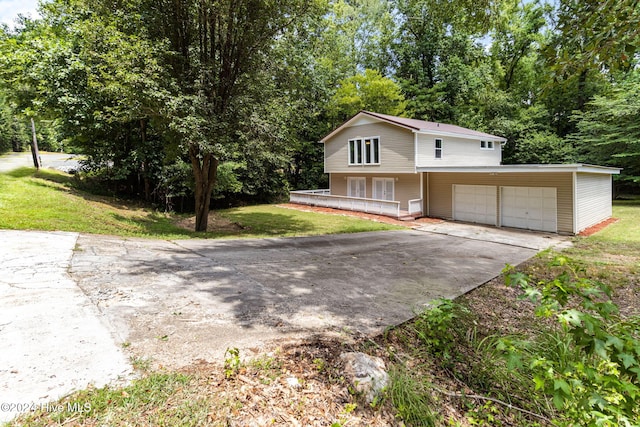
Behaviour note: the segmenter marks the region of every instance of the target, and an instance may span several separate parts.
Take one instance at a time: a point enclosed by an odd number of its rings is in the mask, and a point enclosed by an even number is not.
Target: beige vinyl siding
[[[521,187],[557,187],[557,227],[559,233],[573,233],[573,177],[571,172],[557,173],[501,173],[497,174],[485,173],[476,173],[430,172],[425,180],[428,184],[425,188],[424,198],[428,197],[428,216],[449,219],[453,219],[452,204],[452,188],[454,184],[478,185],[512,186]],[[500,202],[499,197],[500,191],[498,191],[497,210],[497,218],[500,218]]]
[[[583,173],[576,173],[576,193],[577,207],[576,212],[577,216],[576,221],[576,232],[579,232],[612,216],[612,184],[610,175],[593,174]]]
[[[386,123],[374,123],[348,127],[341,131],[325,142],[325,173],[349,173],[354,176],[364,173],[415,173],[414,161],[414,133],[407,129]],[[379,137],[380,151],[380,165],[348,165],[348,141],[358,137]]]
[[[416,161],[418,167],[439,166],[498,166],[501,162],[501,146],[500,142],[494,141],[494,149],[490,150],[480,148],[480,139],[476,140],[429,134],[418,134],[418,153]],[[435,158],[435,139],[442,139],[442,158]]]
[[[366,198],[372,198],[373,194],[373,178],[392,178],[395,180],[394,185],[394,195],[395,200],[400,202],[400,209],[404,210],[408,210],[408,201],[414,199],[420,199],[420,174],[413,173],[411,174],[383,174],[379,173],[373,174],[352,174],[332,173],[330,176],[330,185],[331,195],[346,196],[348,191],[347,187],[348,177],[366,177]]]

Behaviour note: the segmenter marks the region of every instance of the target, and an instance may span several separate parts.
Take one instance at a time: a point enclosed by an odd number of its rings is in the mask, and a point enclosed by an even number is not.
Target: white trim
[[[371,113],[364,111],[360,111],[320,140],[319,143],[325,143],[334,136],[345,128],[353,126],[362,116],[373,119],[377,121],[391,124],[398,127],[420,133],[455,137],[474,140],[479,140],[483,138],[493,139],[494,141],[507,142],[507,138],[476,132],[484,135],[471,135],[463,133],[438,131],[439,130],[423,129],[417,129],[416,126],[410,126],[391,120],[376,116],[375,113]],[[468,129],[469,131],[477,132],[469,129]]]
[[[443,154],[444,140],[441,138],[434,138],[434,159],[439,160],[443,159]],[[440,146],[438,149],[437,142],[438,141],[440,141]],[[437,155],[438,151],[440,154],[440,156]]]
[[[397,123],[388,121],[378,117],[372,116],[361,111],[341,125],[334,130],[319,141],[319,143],[325,143],[335,135],[344,129],[353,125],[360,117],[360,116],[364,115],[377,121],[378,122],[382,122],[389,123],[402,128],[410,130],[415,131],[415,128],[414,128]]]
[[[521,173],[538,173],[561,172],[577,172],[607,174],[620,174],[621,168],[616,168],[583,164],[538,164],[536,165],[510,165],[488,166],[422,166],[416,168],[418,172],[448,172],[471,173],[508,173],[512,172]]]
[[[577,228],[578,215],[577,184],[577,170],[572,173],[572,202],[573,206],[572,231],[573,235],[578,233]]]
[[[353,138],[348,139],[347,148],[348,161],[347,165],[350,166],[371,166],[369,165],[377,166],[381,165],[382,161],[381,157],[381,140],[380,136],[368,136],[362,137],[358,136]],[[365,141],[370,139],[370,141],[377,140],[378,152],[378,162],[371,162],[369,163],[365,162],[366,156]],[[360,146],[362,162],[360,163],[351,163],[351,152],[350,147],[352,141],[360,141]],[[372,151],[372,160],[374,156]]]
[[[417,170],[418,158],[418,133],[414,131],[414,172],[418,171]]]
[[[495,148],[495,142],[492,140],[487,139],[483,139],[481,140],[480,141],[480,150],[489,151],[493,151]],[[482,147],[482,143],[484,142],[485,143],[485,147]],[[489,146],[490,144],[490,148]]]
[[[433,135],[435,136],[452,137],[463,139],[468,139],[478,141],[485,139],[491,138],[495,142],[508,142],[505,138],[494,136],[490,136],[472,135],[460,133],[440,131],[425,129],[414,131],[415,133]]]

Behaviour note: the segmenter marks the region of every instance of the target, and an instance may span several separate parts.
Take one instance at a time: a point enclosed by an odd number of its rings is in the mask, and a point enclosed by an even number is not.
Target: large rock
[[[368,403],[372,403],[375,399],[388,384],[388,375],[386,371],[384,362],[381,358],[372,356],[359,352],[349,352],[340,354],[340,358],[343,362],[345,366],[344,368],[345,376],[353,385],[356,391],[362,394],[366,399]]]

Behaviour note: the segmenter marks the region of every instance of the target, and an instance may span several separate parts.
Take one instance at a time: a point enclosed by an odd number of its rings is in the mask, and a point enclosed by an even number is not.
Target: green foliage
[[[232,348],[227,348],[224,355],[224,369],[225,377],[228,379],[236,375],[238,372],[241,366],[240,352],[238,348],[234,347]]]
[[[408,426],[430,427],[439,425],[439,416],[434,410],[435,404],[434,399],[430,393],[430,386],[423,378],[417,378],[407,369],[395,364],[389,372],[390,380],[390,384],[387,390],[387,393],[398,415],[404,422]]]
[[[432,301],[427,309],[418,316],[415,323],[415,330],[418,337],[429,352],[441,360],[444,366],[449,366],[454,358],[454,348],[459,337],[455,328],[459,323],[460,318],[468,313],[467,309],[459,304],[451,300],[442,298]]]
[[[542,318],[554,318],[559,327],[544,334],[538,342],[530,343],[531,351],[527,354],[515,354],[525,368],[530,369],[536,390],[544,392],[552,401],[557,411],[556,416],[558,425],[616,426],[623,425],[637,425],[640,421],[640,409],[637,404],[640,393],[640,318],[634,317],[624,320],[620,318],[617,306],[611,300],[611,289],[604,284],[581,277],[579,268],[565,257],[556,257],[553,266],[565,268],[554,279],[531,285],[531,279],[522,273],[515,273],[511,268],[507,269],[507,284],[521,287],[525,296],[537,304],[536,315]],[[511,346],[506,352],[507,356],[513,358],[516,347]]]
[[[621,81],[612,86],[610,93],[598,96],[588,103],[586,111],[576,113],[573,117],[577,124],[577,132],[567,137],[567,141],[574,144],[578,149],[576,156],[580,161],[624,168],[620,177],[616,177],[623,190],[637,190],[640,186],[640,124],[637,119],[640,114],[640,71],[634,70]]]
[[[402,115],[406,106],[400,87],[392,80],[383,76],[378,71],[366,69],[365,72],[340,81],[338,89],[328,104],[328,108],[331,116],[335,117],[336,125],[343,122],[361,110],[367,110],[383,114]]]

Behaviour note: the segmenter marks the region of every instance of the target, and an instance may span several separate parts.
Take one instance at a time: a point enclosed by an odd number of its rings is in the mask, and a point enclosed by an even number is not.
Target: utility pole
[[[35,168],[39,170],[41,166],[40,158],[37,141],[35,125],[34,120],[35,119],[31,118],[32,138],[31,151],[33,159],[34,165]]]

